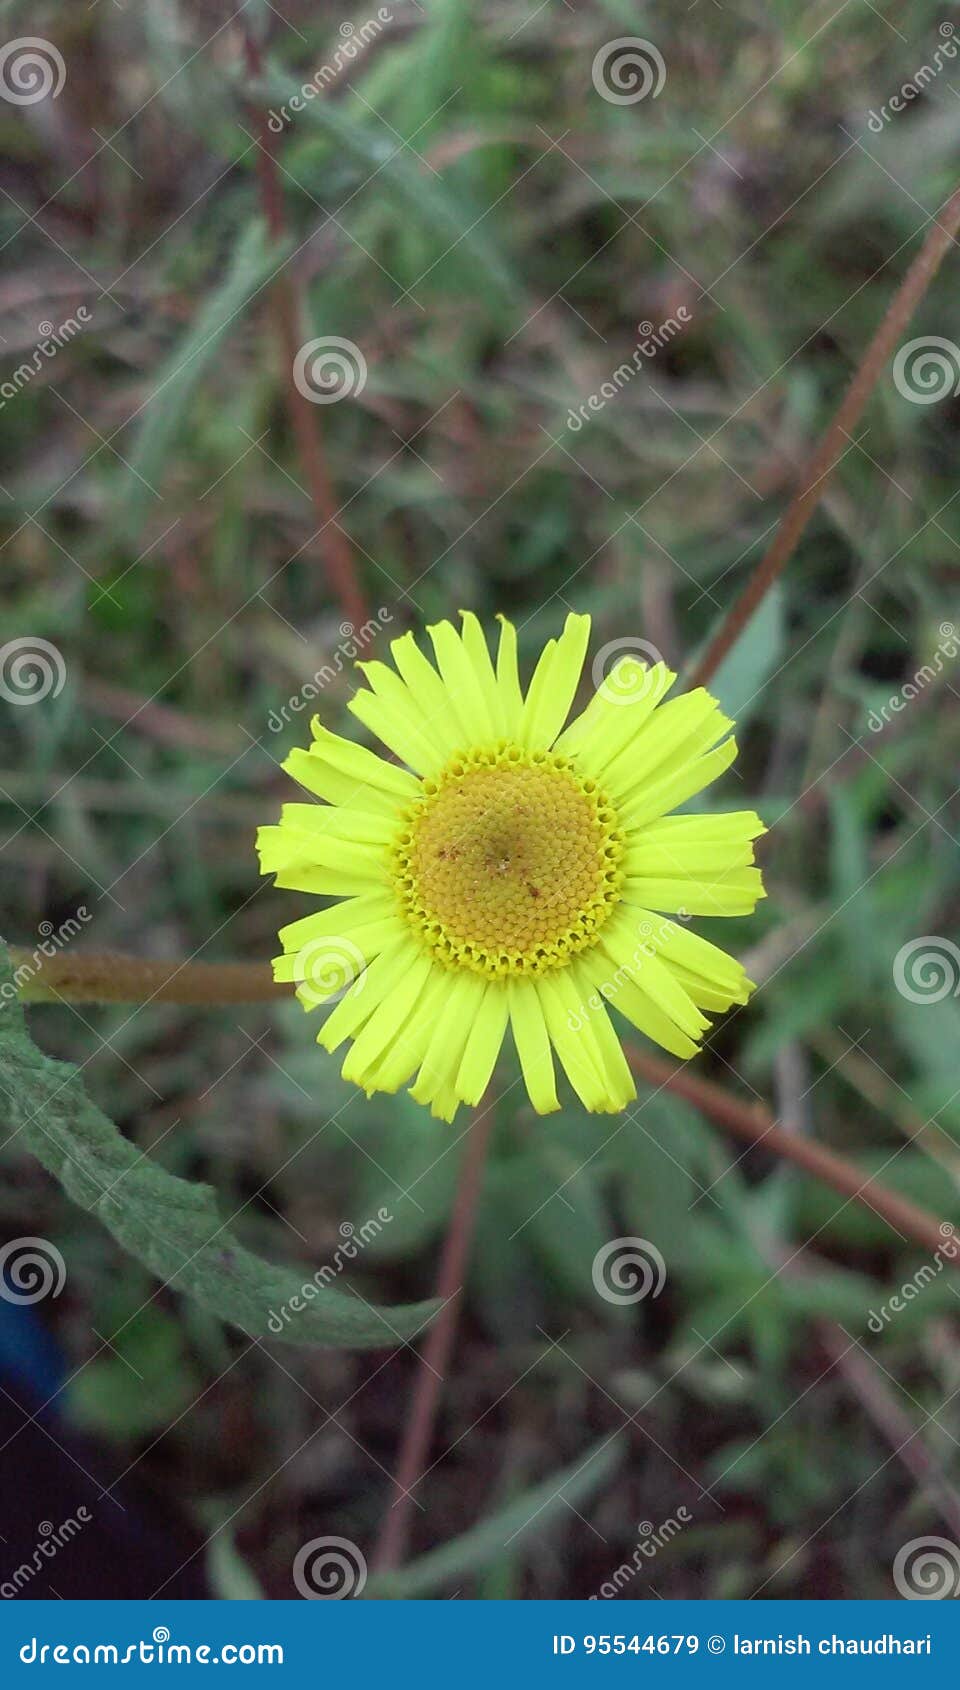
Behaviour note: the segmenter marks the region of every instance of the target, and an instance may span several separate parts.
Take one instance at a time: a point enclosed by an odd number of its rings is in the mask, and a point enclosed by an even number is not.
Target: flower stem
[[[441,1301],[441,1308],[428,1333],[421,1354],[408,1409],[393,1488],[373,1563],[375,1571],[391,1571],[404,1560],[416,1501],[412,1491],[422,1477],[433,1434],[441,1389],[455,1340],[462,1298],[463,1280],[473,1234],[494,1117],[492,1104],[476,1116],[466,1134],[466,1146],[454,1205],[440,1260],[434,1295]]]
[[[327,465],[316,408],[297,386],[293,378],[295,358],[306,337],[303,330],[304,313],[300,287],[284,266],[274,280],[274,304],[284,366],[284,388],[287,411],[319,526],[315,539],[322,542],[330,584],[355,633],[367,622],[367,607],[348,540],[337,520],[337,502]],[[271,138],[265,112],[258,103],[254,111],[257,153],[256,165],[262,207],[270,234],[281,244],[286,241],[286,222],[278,165],[271,148]],[[249,31],[244,38],[246,65],[252,80],[262,75],[260,46]]]
[[[21,947],[10,947],[10,958],[21,1000],[28,1003],[55,1002],[98,1004],[123,1004],[172,1003],[182,1005],[207,1005],[259,1002],[274,996],[289,994],[290,988],[273,982],[269,963],[204,963],[142,959],[103,953],[90,953],[74,956],[64,952],[47,958]]]
[[[748,1103],[736,1098],[721,1087],[662,1060],[630,1048],[626,1053],[633,1071],[651,1083],[672,1090],[694,1105],[703,1115],[750,1144],[757,1145],[805,1170],[849,1201],[857,1201],[885,1220],[902,1237],[912,1239],[930,1253],[937,1253],[952,1230],[952,1223],[938,1221],[936,1217],[873,1179],[865,1177],[858,1167],[820,1144],[778,1126],[769,1110],[758,1102]],[[949,1259],[960,1268],[960,1252]]]
[[[960,226],[960,187],[946,203],[941,217],[935,217],[921,250],[907,272],[866,351],[838,409],[810,461],[799,488],[782,519],[771,544],[738,599],[733,604],[689,678],[689,687],[707,684],[790,559],[863,412],[869,398],[893,350],[951,247]]]

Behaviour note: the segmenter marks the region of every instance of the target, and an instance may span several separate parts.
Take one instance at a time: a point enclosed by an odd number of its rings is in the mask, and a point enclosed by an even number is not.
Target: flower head
[[[619,1112],[637,1095],[607,1005],[678,1058],[694,1055],[713,1012],[746,1002],[752,987],[739,963],[685,925],[691,915],[730,916],[749,913],[764,894],[752,842],[765,830],[756,813],[668,814],[720,776],[736,756],[730,721],[703,688],[663,704],[676,676],[662,664],[621,657],[582,713],[564,727],[578,685],[589,635],[589,617],[571,614],[559,639],[547,643],[525,695],[519,682],[515,628],[502,617],[495,667],[476,616],[464,612],[460,631],[446,620],[428,629],[437,665],[430,664],[410,632],[390,644],[395,669],[377,660],[358,664],[369,684],[348,706],[404,767],[312,723],[313,745],[292,751],[283,767],[317,800],[284,805],[280,823],[258,831],[261,866],[279,885],[336,900],[281,930],[275,977],[293,983],[305,1008],[334,1004],[317,1037],[329,1051],[350,1040],[342,1075],[368,1092],[393,1092],[413,1078],[412,1095],[444,1120],[483,1096],[509,1025],[531,1102],[540,1114],[557,1109],[554,1053],[587,1110]]]

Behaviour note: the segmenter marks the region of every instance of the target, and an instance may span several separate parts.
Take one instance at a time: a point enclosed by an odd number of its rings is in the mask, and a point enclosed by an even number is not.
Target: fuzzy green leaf
[[[141,409],[141,425],[129,459],[129,472],[119,505],[118,528],[124,538],[131,541],[141,530],[145,515],[154,502],[150,489],[159,490],[168,457],[187,408],[200,381],[217,354],[224,337],[236,327],[241,315],[281,265],[286,253],[269,237],[262,219],[250,222],[237,244],[229,271],[202,303],[187,334],[179,341],[158,374],[153,389]]]
[[[273,1337],[296,1344],[330,1347],[385,1348],[416,1335],[436,1310],[436,1302],[381,1308],[348,1291],[315,1284],[305,1267],[281,1266],[257,1257],[242,1246],[219,1213],[214,1189],[170,1175],[131,1144],[85,1093],[75,1068],[44,1055],[28,1036],[6,947],[0,942],[0,1091],[8,1128],[7,1144],[16,1138],[59,1180],[67,1194],[83,1208],[97,1215],[118,1242],[171,1288],[188,1293],[209,1311],[256,1337]],[[295,1297],[301,1307],[286,1318],[279,1312]],[[305,1281],[315,1294],[303,1298]]]
[[[719,700],[722,710],[741,726],[757,709],[763,688],[780,664],[785,642],[783,589],[777,583],[765,597],[718,668],[707,689]]]
[[[306,104],[302,114],[306,121],[319,127],[341,153],[352,160],[364,171],[365,181],[379,185],[379,194],[391,196],[437,238],[442,250],[423,274],[429,274],[442,263],[449,262],[483,294],[490,310],[500,311],[519,302],[521,292],[497,245],[479,227],[484,218],[484,209],[467,204],[462,191],[452,191],[436,173],[430,174],[414,160],[413,153],[381,126],[375,128],[346,114],[336,103],[320,98]],[[281,107],[300,92],[298,85],[276,68],[271,68],[264,90],[268,98]]]

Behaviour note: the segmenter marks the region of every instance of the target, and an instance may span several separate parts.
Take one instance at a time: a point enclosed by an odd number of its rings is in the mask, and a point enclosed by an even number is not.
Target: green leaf
[[[829,793],[830,831],[830,857],[837,928],[845,937],[845,965],[851,976],[851,981],[861,992],[868,989],[875,962],[885,945],[886,935],[882,925],[878,923],[871,874],[869,844],[862,807],[849,789],[838,787]]]
[[[501,1346],[528,1338],[547,1317],[543,1275],[533,1251],[528,1229],[517,1230],[517,1222],[510,1218],[506,1208],[511,1184],[510,1163],[495,1159],[487,1168],[478,1211],[470,1271],[471,1299],[481,1321]]]
[[[583,1167],[582,1149],[579,1157],[560,1143],[557,1136],[539,1135],[526,1150],[507,1159],[498,1171],[502,1183],[496,1206],[503,1226],[523,1241],[537,1260],[549,1285],[608,1321],[629,1320],[629,1311],[599,1301],[591,1273],[597,1253],[615,1233],[614,1223],[598,1191],[598,1174],[593,1166]]]
[[[231,1531],[227,1528],[215,1533],[209,1541],[205,1558],[207,1574],[215,1599],[226,1600],[264,1600],[264,1592],[256,1578],[238,1551]]]
[[[181,1327],[171,1314],[151,1301],[141,1310],[132,1296],[120,1298],[104,1329],[108,1334],[118,1327],[106,1346],[68,1381],[65,1392],[68,1413],[73,1423],[94,1434],[127,1440],[138,1439],[169,1426],[194,1403],[204,1386],[188,1354]],[[131,1288],[143,1303],[145,1279],[134,1273],[137,1284]]]
[[[511,1539],[521,1553],[561,1517],[598,1490],[617,1469],[627,1451],[626,1438],[619,1436],[603,1438],[574,1463],[525,1492],[491,1514],[461,1536],[429,1552],[401,1570],[372,1577],[367,1584],[365,1596],[386,1599],[417,1599],[481,1570],[502,1555]]]
[[[134,540],[153,501],[151,489],[158,489],[172,444],[182,427],[185,412],[200,381],[217,354],[221,343],[271,274],[280,268],[285,254],[274,239],[268,239],[265,223],[258,219],[250,223],[237,244],[232,265],[220,286],[210,293],[200,307],[190,329],[159,371],[156,383],[142,409],[142,423],[128,463],[129,473],[121,498],[117,532],[127,541]]]
[[[415,1336],[436,1311],[437,1302],[378,1308],[351,1292],[316,1284],[304,1266],[289,1267],[267,1262],[245,1249],[220,1217],[213,1188],[172,1176],[129,1143],[85,1093],[75,1068],[44,1055],[31,1041],[18,1003],[7,948],[0,942],[0,1094],[6,1101],[10,1138],[17,1137],[60,1182],[72,1200],[98,1217],[119,1243],[173,1289],[191,1294],[208,1310],[257,1338],[272,1336],[290,1343],[330,1347],[383,1348]],[[302,1306],[283,1318],[294,1297]],[[304,1298],[305,1282],[314,1294]]]
[[[444,1230],[453,1203],[464,1149],[452,1139],[447,1125],[433,1118],[405,1092],[391,1098],[389,1114],[377,1124],[367,1124],[360,1142],[365,1153],[356,1170],[351,1213],[370,1217],[384,1208],[393,1219],[365,1248],[365,1260],[383,1262],[407,1260],[430,1243]]]
[[[320,127],[339,150],[362,168],[366,182],[374,183],[374,193],[393,197],[437,236],[442,248],[422,279],[446,262],[452,263],[485,297],[491,310],[519,303],[519,288],[495,245],[478,229],[484,218],[484,208],[466,203],[462,192],[452,193],[439,177],[429,174],[381,123],[375,128],[346,116],[339,105],[321,97],[306,103],[299,117]],[[265,93],[275,106],[282,106],[300,93],[300,86],[273,66],[265,80]]]
[[[630,1230],[659,1244],[667,1257],[670,1271],[679,1270],[698,1257],[698,1231],[701,1220],[715,1212],[712,1199],[701,1195],[712,1183],[708,1154],[716,1140],[691,1107],[667,1091],[651,1091],[645,1096],[641,1090],[640,1099],[615,1141],[615,1156],[619,1171],[616,1188],[620,1211]]]

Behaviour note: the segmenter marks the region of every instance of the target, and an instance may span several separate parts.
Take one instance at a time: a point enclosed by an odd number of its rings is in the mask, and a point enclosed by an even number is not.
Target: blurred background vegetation
[[[960,75],[949,66],[875,133],[868,120],[931,54],[956,7],[773,2],[765,7],[395,0],[392,20],[277,137],[287,234],[265,232],[257,183],[256,111],[294,93],[369,16],[326,4],[156,0],[69,8],[2,4],[3,33],[55,40],[68,74],[57,100],[0,110],[0,357],[5,377],[82,306],[91,320],[0,408],[4,637],[41,636],[63,653],[67,680],[57,697],[3,713],[3,935],[23,946],[87,907],[80,947],[155,956],[262,959],[309,901],[258,882],[252,836],[286,792],[278,761],[306,736],[306,716],[278,714],[319,671],[322,720],[348,734],[352,663],[284,401],[287,379],[269,303],[278,266],[303,290],[306,335],[351,339],[369,368],[363,391],[318,410],[338,516],[379,631],[367,651],[462,606],[516,618],[527,659],[572,608],[594,613],[594,642],[643,637],[678,666],[692,659],[762,553],[807,456],[936,211],[956,184]],[[623,1596],[885,1596],[902,1541],[954,1522],[960,1353],[950,1272],[874,1335],[866,1321],[923,1259],[870,1211],[727,1139],[670,1092],[643,1087],[636,1109],[615,1124],[568,1107],[544,1123],[522,1101],[508,1054],[461,1335],[415,1530],[411,1591],[528,1598],[593,1594],[653,1526],[686,1509],[692,1519],[623,1589]],[[755,919],[710,932],[746,960],[761,991],[719,1027],[698,1070],[948,1217],[957,1211],[958,1000],[911,1003],[893,987],[893,958],[912,937],[956,932],[958,709],[951,672],[880,733],[868,721],[930,658],[958,610],[957,399],[911,404],[886,374],[792,565],[718,678],[723,704],[739,710],[741,757],[714,801],[765,815],[769,899]],[[56,1239],[69,1266],[67,1290],[47,1311],[72,1376],[61,1411],[214,1539],[213,1588],[291,1596],[291,1561],[305,1539],[336,1532],[370,1550],[385,1503],[415,1357],[255,1347],[152,1282],[12,1143],[4,1152],[0,1229]],[[176,1172],[212,1181],[253,1246],[314,1270],[381,1204],[395,1217],[351,1272],[360,1292],[382,1303],[428,1296],[463,1145],[404,1096],[368,1102],[344,1084],[297,1004],[235,1010],[34,1010],[33,1035],[82,1067],[86,1086],[136,1144]],[[598,1299],[590,1277],[595,1250],[620,1233],[651,1239],[668,1264],[662,1296],[622,1310]],[[599,96],[590,68],[604,42],[629,33],[654,41],[667,71],[660,95],[620,106]],[[617,1432],[595,1482],[514,1538],[496,1516]],[[684,308],[690,322],[579,430],[567,420],[635,350],[639,323],[661,324]],[[910,333],[960,338],[956,255],[951,255]],[[418,1575],[416,1560],[486,1520],[487,1536]],[[260,75],[251,81],[245,32],[264,44]]]

